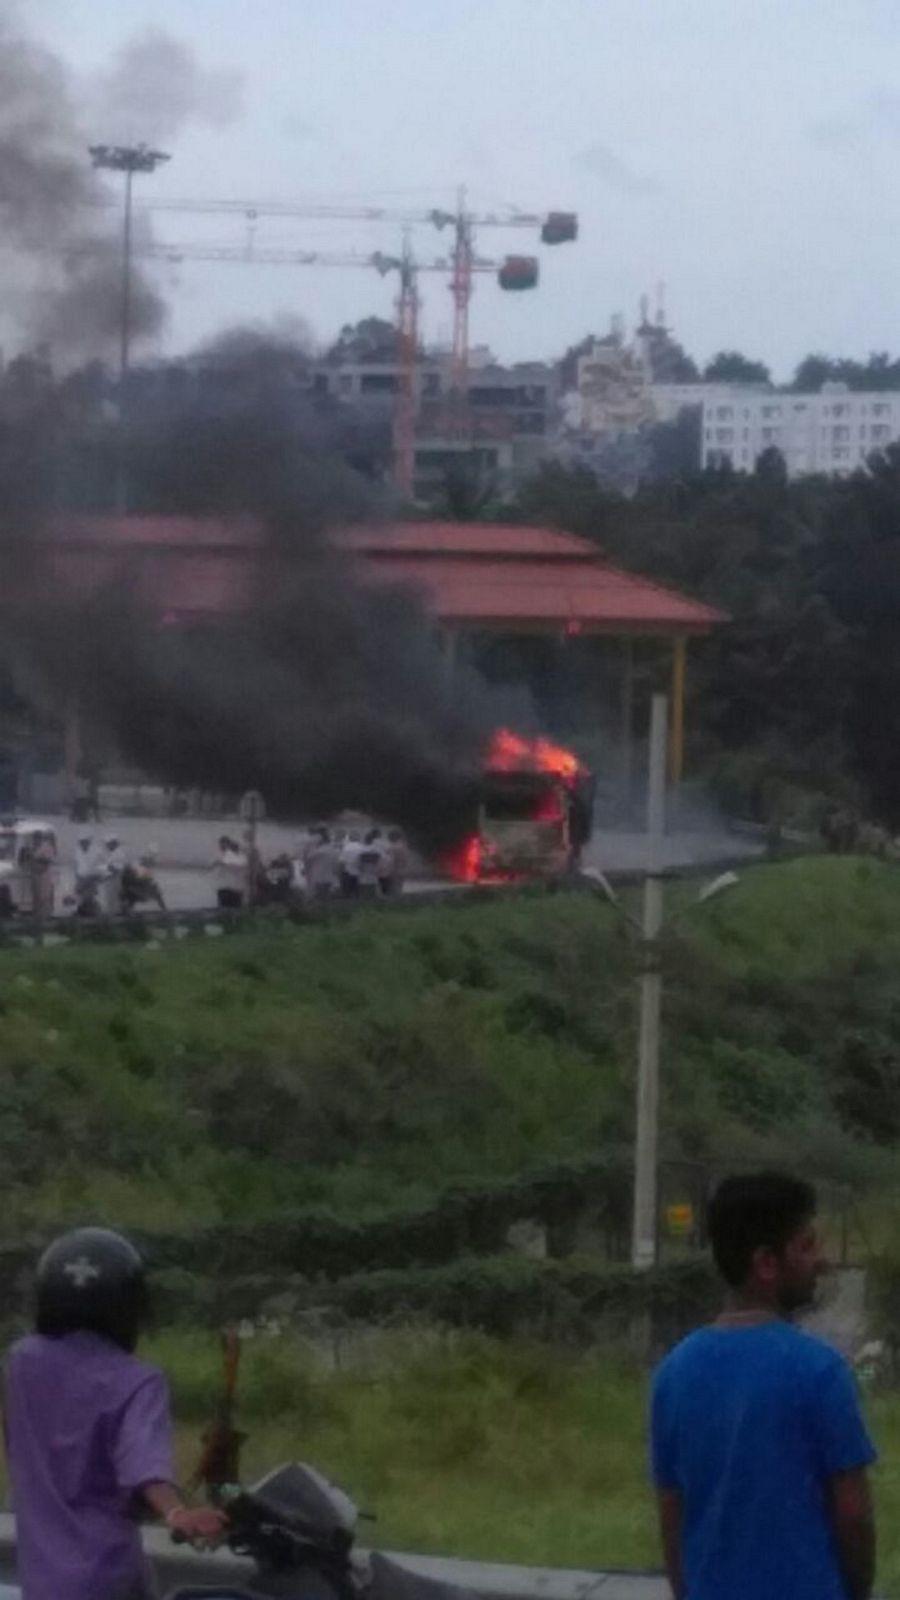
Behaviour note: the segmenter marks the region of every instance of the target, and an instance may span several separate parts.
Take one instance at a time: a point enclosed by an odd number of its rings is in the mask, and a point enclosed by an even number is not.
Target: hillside
[[[158,1230],[185,1230],[222,1219],[256,1219],[314,1205],[351,1220],[431,1200],[450,1184],[502,1178],[628,1146],[632,1109],[635,953],[612,910],[588,894],[538,894],[305,926],[275,925],[211,941],[0,952],[0,1155],[6,1180],[3,1232],[91,1215]],[[900,1008],[895,975],[900,954],[900,872],[867,860],[818,859],[747,870],[738,888],[706,907],[689,904],[685,888],[669,892],[682,911],[666,944],[665,1153],[707,1160],[781,1152],[842,1181],[894,1170],[890,1147],[900,1133]]]

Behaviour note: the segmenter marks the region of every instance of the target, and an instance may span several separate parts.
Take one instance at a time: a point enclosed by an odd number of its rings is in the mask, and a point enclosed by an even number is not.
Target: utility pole
[[[132,314],[132,278],[133,180],[135,173],[153,173],[159,165],[171,159],[168,154],[141,144],[137,146],[94,145],[88,148],[95,169],[123,172],[125,179],[122,270],[119,383],[119,398],[120,418],[124,423],[127,383],[129,370]],[[123,514],[127,509],[127,489],[124,470],[120,468],[117,486],[117,510]]]
[[[658,1127],[661,978],[659,959],[659,940],[663,919],[663,843],[665,827],[666,771],[668,709],[666,695],[655,694],[652,701],[647,806],[646,859],[641,927],[640,1011],[636,1113],[632,1251],[632,1268],[640,1272],[655,1266],[657,1253]]]
[[[466,187],[460,187],[454,224],[451,289],[454,305],[453,337],[451,371],[451,432],[460,437],[467,437],[469,418],[469,308],[472,295],[474,255],[472,222],[466,208]]]
[[[416,263],[413,257],[410,235],[408,229],[404,236],[402,256],[399,261],[400,289],[397,303],[398,325],[398,384],[394,416],[394,484],[407,501],[414,493],[416,401],[416,372],[418,353],[418,318],[419,304]]]

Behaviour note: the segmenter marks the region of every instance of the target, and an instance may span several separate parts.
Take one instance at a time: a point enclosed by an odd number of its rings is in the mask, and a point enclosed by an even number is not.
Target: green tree
[[[749,359],[739,352],[734,350],[719,351],[707,365],[703,374],[704,381],[741,384],[768,384],[771,380],[770,370],[764,363]]]
[[[338,337],[326,353],[326,361],[333,364],[374,364],[395,362],[397,358],[398,346],[397,330],[391,322],[376,316],[371,316],[362,319],[356,323],[343,326]]]
[[[872,352],[866,362],[845,358],[833,358],[820,353],[807,355],[796,368],[790,387],[794,392],[818,392],[824,382],[843,382],[850,390],[861,391],[867,390],[880,391],[900,389],[900,359],[892,359],[887,352]]]
[[[545,523],[605,544],[613,509],[620,504],[621,497],[617,492],[602,485],[595,473],[585,466],[569,466],[557,461],[542,462],[536,476],[523,486],[517,501],[517,512],[526,522]]]

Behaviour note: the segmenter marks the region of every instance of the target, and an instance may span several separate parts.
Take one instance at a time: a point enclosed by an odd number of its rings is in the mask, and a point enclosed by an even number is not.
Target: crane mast
[[[532,256],[509,256],[499,262],[476,255],[476,229],[538,229],[542,242],[553,245],[577,238],[578,218],[570,212],[530,213],[512,207],[480,212],[468,209],[466,188],[458,189],[455,210],[296,201],[224,199],[206,200],[177,199],[150,200],[139,209],[155,213],[240,216],[249,225],[246,246],[199,244],[177,246],[146,244],[135,253],[175,263],[185,259],[337,267],[370,267],[382,273],[398,272],[397,318],[398,378],[393,428],[394,480],[401,493],[411,495],[413,484],[416,403],[415,372],[418,349],[419,291],[419,271],[447,273],[454,306],[447,429],[452,436],[463,439],[470,435],[469,394],[469,316],[475,274],[495,271],[502,289],[532,289],[538,282],[538,261]],[[400,224],[405,231],[401,255],[305,250],[287,247],[256,247],[254,227],[262,216]],[[421,262],[414,258],[409,230],[415,226],[428,226],[453,233],[449,256]]]

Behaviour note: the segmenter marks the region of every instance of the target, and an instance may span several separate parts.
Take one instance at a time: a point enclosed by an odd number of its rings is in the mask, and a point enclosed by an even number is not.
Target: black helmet
[[[37,1270],[37,1332],[53,1337],[80,1330],[94,1332],[129,1350],[134,1349],[147,1309],[146,1275],[143,1260],[133,1245],[120,1234],[103,1228],[91,1227],[70,1231],[53,1242],[41,1257]]]

